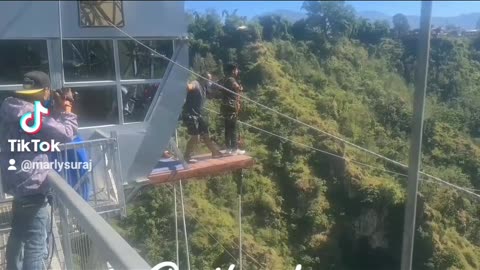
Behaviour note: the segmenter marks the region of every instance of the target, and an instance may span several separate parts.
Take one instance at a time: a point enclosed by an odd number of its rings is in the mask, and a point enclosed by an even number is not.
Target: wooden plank
[[[199,161],[197,163],[189,164],[189,168],[185,170],[178,170],[175,176],[171,178],[171,171],[164,173],[152,174],[148,177],[150,184],[159,184],[169,182],[177,181],[181,179],[186,180],[193,178],[197,178],[218,175],[223,173],[251,167],[254,163],[254,161],[252,157],[245,155],[238,155],[219,158],[212,158],[209,154],[193,157]]]

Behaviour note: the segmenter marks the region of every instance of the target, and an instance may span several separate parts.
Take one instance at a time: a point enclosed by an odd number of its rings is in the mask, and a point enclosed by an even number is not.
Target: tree
[[[228,18],[228,17],[232,16],[236,16],[236,14],[238,10],[239,9],[234,9],[232,13],[231,13],[227,10],[223,10],[222,13],[222,17]]]
[[[407,35],[410,29],[410,27],[408,21],[408,20],[405,15],[399,13],[393,16],[393,28],[394,36],[397,38]]]
[[[302,8],[307,11],[307,26],[312,30],[320,34],[325,39],[331,41],[337,39],[342,36],[350,36],[354,28],[355,20],[355,14],[353,9],[350,5],[346,5],[344,1],[304,1]]]
[[[291,25],[278,16],[262,16],[258,23],[246,20],[232,12],[224,12],[224,17],[205,14],[191,16],[189,30],[194,70],[221,74],[222,63],[236,61],[242,68],[241,80],[249,97],[269,107],[274,108],[313,126],[345,138],[403,163],[408,160],[408,135],[410,131],[413,85],[418,39],[415,35],[400,36],[409,32],[408,23],[403,15],[396,16],[396,29],[390,29],[385,22],[356,20],[344,3],[307,2],[309,15]],[[252,156],[258,161],[253,170],[249,170],[244,181],[243,222],[249,269],[283,269],[286,265],[301,264],[306,269],[394,269],[398,266],[404,204],[403,168],[385,164],[276,115],[267,113],[244,101],[241,116],[252,125],[304,144],[305,148],[274,136],[266,136],[251,128],[242,129],[242,137]],[[423,157],[422,161],[430,174],[470,189],[480,189],[480,146],[472,140],[480,135],[480,71],[480,40],[444,38],[432,38],[429,67]],[[450,187],[424,182],[420,188],[418,229],[415,244],[417,252],[413,263],[414,269],[480,269],[480,205]],[[235,198],[237,187],[231,174],[185,184],[190,261],[193,269],[227,268],[231,261],[228,253],[235,249],[238,229]],[[152,264],[175,258],[174,202],[171,187],[163,186],[148,191],[136,198],[124,223],[126,237]],[[223,118],[211,113],[211,130],[219,136],[223,130]],[[347,161],[314,151],[315,147],[345,157]],[[187,135],[183,126],[178,128],[180,145],[184,146]],[[180,242],[180,265],[186,265],[185,245]],[[209,106],[217,112],[219,101],[211,100]],[[238,25],[248,26],[239,30]],[[398,38],[391,38],[392,31]]]
[[[307,24],[306,19],[302,19],[297,21],[292,25],[292,29],[291,29],[294,39],[299,40],[307,40],[308,38],[308,34],[309,32],[307,28]]]
[[[202,56],[197,53],[195,54],[193,58],[193,68],[196,72],[201,74],[205,72],[209,72],[213,74],[219,74],[220,70],[218,65],[213,56],[210,52],[208,52],[205,57],[200,57]]]
[[[272,41],[274,39],[288,39],[292,37],[289,34],[289,30],[291,27],[291,23],[284,18],[280,16],[276,15],[267,15],[259,17],[259,22],[263,29],[262,35],[264,40],[268,41]]]
[[[362,19],[357,25],[357,29],[355,35],[356,38],[362,42],[368,44],[378,44],[381,40],[383,38],[387,37],[389,33],[389,26],[387,22],[383,21],[375,21],[373,24],[366,19]]]
[[[195,35],[197,39],[201,39],[201,40],[213,42],[220,36],[223,34],[222,30],[222,26],[221,17],[217,14],[215,10],[208,10],[204,16],[200,16],[194,13],[195,17],[194,23],[189,25],[189,32]]]
[[[232,48],[239,49],[249,43],[258,41],[261,37],[261,32],[258,24],[252,23],[247,23],[247,18],[243,16],[236,15],[236,9],[234,12],[230,14],[224,10],[223,15],[225,16],[225,20],[223,28],[224,34],[221,40],[221,45],[225,48]],[[239,25],[248,27],[244,30],[238,30]]]

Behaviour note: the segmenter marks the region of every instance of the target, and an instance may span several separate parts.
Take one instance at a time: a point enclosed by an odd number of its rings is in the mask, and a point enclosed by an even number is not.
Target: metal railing
[[[59,173],[73,188],[78,193],[99,213],[104,214],[114,212],[119,213],[123,216],[126,214],[125,201],[123,189],[123,181],[121,173],[119,155],[117,141],[115,135],[111,138],[105,138],[64,144],[60,146],[61,151],[57,158],[60,162],[64,161],[75,162],[86,161],[79,158],[82,157],[90,162],[91,166],[90,171],[84,170],[64,170]]]
[[[6,259],[5,254],[6,246],[10,230],[11,214],[11,201],[6,200],[0,203],[0,269],[6,269]]]
[[[78,169],[72,170],[64,170],[59,172],[62,177],[98,212],[103,215],[107,215],[113,213],[119,213],[124,217],[126,214],[125,199],[123,187],[123,180],[120,165],[120,160],[116,135],[113,133],[111,138],[106,138],[61,144],[60,147],[61,151],[55,158],[60,162],[66,161],[73,162],[80,162],[79,153],[80,153],[91,162],[91,171],[83,171]],[[0,202],[10,201],[13,197],[5,193],[0,184]],[[1,174],[0,172],[0,183],[2,183]]]
[[[55,157],[59,162],[67,161],[72,162],[87,161],[91,163],[91,170],[63,170],[58,173],[52,171],[47,178],[55,194],[53,233],[55,246],[54,254],[51,264],[51,269],[150,269],[147,263],[128,244],[103,218],[112,214],[126,215],[125,201],[116,135],[112,133],[112,137],[64,144],[60,145],[61,152]],[[11,198],[0,189],[0,269],[5,269],[6,265],[5,254],[6,245],[11,228]],[[49,250],[53,247],[51,240]]]
[[[59,237],[62,239],[61,244],[62,256],[56,257],[64,257],[64,261],[62,269],[128,269],[152,269],[149,265],[87,202],[56,172],[52,172],[48,174],[47,178],[55,194],[56,204],[53,205],[57,211],[54,216],[59,218]],[[57,246],[57,256],[59,249]]]

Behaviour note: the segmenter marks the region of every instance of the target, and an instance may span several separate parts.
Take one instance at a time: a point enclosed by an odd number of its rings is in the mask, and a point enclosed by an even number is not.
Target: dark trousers
[[[225,116],[225,138],[226,148],[229,149],[237,149],[237,130],[236,126],[237,118],[236,114],[230,114]]]
[[[206,118],[200,115],[199,116],[189,115],[185,115],[183,119],[184,123],[187,127],[187,133],[191,136],[189,141],[187,143],[186,150],[184,154],[184,158],[188,161],[191,157],[191,156],[199,142],[201,140],[203,141],[212,153],[213,156],[217,156],[221,154],[216,144],[209,138],[208,122]]]
[[[29,197],[18,199],[14,199],[12,207],[12,226],[6,249],[7,270],[40,270],[44,269],[43,260],[47,252],[47,225],[49,218],[49,214],[46,200],[39,196],[27,196]]]
[[[217,146],[210,138],[208,135],[209,134],[205,134],[200,136],[196,135],[192,135],[187,143],[186,150],[184,154],[184,159],[187,161],[191,158],[198,144],[199,140],[202,140],[211,152],[213,157],[221,155]]]

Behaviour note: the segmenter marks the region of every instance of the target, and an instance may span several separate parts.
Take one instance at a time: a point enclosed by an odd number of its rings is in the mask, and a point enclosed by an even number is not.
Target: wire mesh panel
[[[62,268],[70,270],[73,269],[85,270],[89,269],[96,270],[105,270],[110,269],[109,265],[101,255],[101,251],[97,250],[90,237],[83,229],[78,222],[78,221],[62,204],[60,200],[58,204],[59,205],[58,210],[59,222],[58,222],[60,238],[62,239],[62,243],[63,255],[65,259],[65,263]]]
[[[9,201],[14,198],[11,195],[4,193],[3,186],[1,168],[0,170],[0,203],[3,203],[5,201]]]
[[[106,138],[80,142],[76,142],[65,144],[61,146],[61,152],[57,158],[60,162],[67,162],[71,164],[76,164],[77,167],[73,170],[64,169],[59,172],[70,185],[99,213],[104,214],[113,212],[118,213],[125,214],[125,206],[121,174],[119,166],[117,140],[114,138]]]
[[[58,225],[59,238],[61,238],[64,261],[63,269],[110,269],[109,262],[117,269],[151,269],[148,264],[85,200],[70,186],[66,182],[59,174],[52,172],[48,174],[48,178],[52,186],[56,200],[55,209],[59,221]]]
[[[116,138],[105,138],[79,142],[74,142],[61,145],[61,152],[57,157],[60,162],[88,162],[90,165],[83,169],[77,168],[72,172],[65,170],[59,171],[60,174],[71,187],[100,214],[104,215],[119,213],[125,215],[125,205],[121,175],[119,166],[118,153],[118,147]],[[75,217],[70,213],[68,209],[64,208],[62,202],[58,200],[56,212],[60,237],[62,245],[64,261],[64,269],[111,269],[110,265],[100,256],[101,252],[97,250],[90,237],[82,228]]]
[[[0,269],[6,269],[6,261],[5,252],[9,234],[10,232],[11,210],[11,202],[7,201],[3,201],[5,202],[0,203]]]

